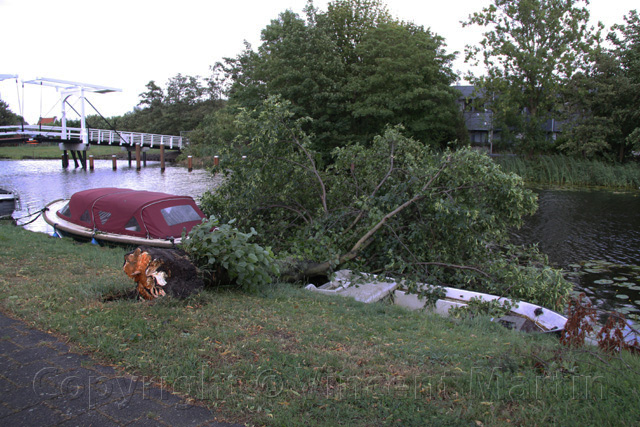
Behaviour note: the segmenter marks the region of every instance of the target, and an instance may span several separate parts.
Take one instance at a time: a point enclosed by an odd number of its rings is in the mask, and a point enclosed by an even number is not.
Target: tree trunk
[[[625,150],[625,146],[621,144],[619,149],[619,153],[618,155],[620,164],[621,163],[622,163],[624,159]]]
[[[176,249],[164,249],[142,246],[125,255],[123,268],[126,274],[137,282],[137,291],[140,297],[147,300],[152,300],[167,295],[180,298],[184,298],[199,291],[204,287],[204,283],[198,274],[197,268],[183,251]]]

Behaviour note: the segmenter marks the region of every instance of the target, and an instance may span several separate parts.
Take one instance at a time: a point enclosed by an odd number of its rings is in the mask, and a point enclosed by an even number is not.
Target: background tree
[[[262,44],[255,52],[249,47],[237,57],[218,65],[232,81],[229,93],[229,100],[237,106],[253,109],[269,96],[277,94],[290,101],[296,117],[311,117],[304,129],[314,135],[313,147],[327,158],[334,148],[356,142],[369,143],[373,135],[381,133],[387,124],[403,124],[410,135],[426,144],[438,145],[457,139],[462,121],[456,103],[456,92],[449,86],[456,80],[451,68],[452,56],[444,54],[444,40],[421,27],[392,19],[384,6],[376,0],[337,0],[329,4],[326,12],[318,11],[310,2],[305,10],[306,20],[289,11],[283,13],[262,31]]]
[[[164,101],[165,95],[163,89],[158,86],[153,79],[146,84],[147,91],[142,93],[139,95],[140,99],[138,106],[144,106],[150,108],[160,108]]]
[[[170,135],[179,135],[183,132],[195,130],[207,115],[223,107],[225,103],[220,97],[220,92],[213,77],[203,79],[198,76],[185,76],[179,74],[169,79],[164,89],[159,86],[153,80],[146,84],[147,90],[140,94],[140,102],[132,111],[123,115],[108,118],[108,123],[100,115],[91,115],[87,117],[87,126],[94,128],[111,128],[119,130]],[[69,126],[79,126],[79,120],[69,120]]]
[[[591,66],[583,73],[577,74],[571,83],[568,99],[572,116],[568,130],[567,141],[560,147],[569,153],[580,154],[585,157],[603,156],[616,158],[621,163],[626,155],[634,151],[640,151],[640,17],[634,9],[624,19],[626,24],[614,25],[607,38],[610,43],[610,48],[600,47],[593,52]]]
[[[20,125],[23,121],[22,117],[16,114],[11,111],[8,104],[0,98],[0,126],[16,125]]]
[[[471,15],[463,26],[476,25],[487,28],[479,47],[466,46],[466,60],[477,63],[481,60],[486,68],[486,74],[482,76],[469,76],[470,80],[479,90],[479,94],[484,97],[488,107],[494,112],[494,127],[501,128],[504,137],[511,137],[523,151],[531,152],[545,145],[544,123],[552,117],[557,117],[562,105],[561,95],[565,84],[583,65],[593,36],[587,25],[589,19],[588,0],[494,0],[491,5]]]

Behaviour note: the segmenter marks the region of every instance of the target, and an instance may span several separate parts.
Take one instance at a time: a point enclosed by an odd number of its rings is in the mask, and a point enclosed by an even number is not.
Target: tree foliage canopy
[[[12,112],[7,103],[0,98],[0,126],[18,125],[22,123],[22,117]]]
[[[565,82],[584,66],[585,58],[594,36],[587,25],[589,19],[588,0],[494,0],[491,5],[471,15],[463,25],[478,25],[487,29],[479,46],[467,46],[466,59],[475,63],[482,62],[486,68],[486,76],[470,76],[472,81],[490,101],[496,122],[494,126],[500,128],[507,138],[511,129],[514,135],[520,135],[522,148],[528,151],[538,148],[545,140],[542,124],[557,113],[562,103],[561,96]]]
[[[255,52],[249,46],[238,56],[217,64],[216,70],[230,79],[229,100],[242,108],[254,109],[270,96],[277,95],[291,102],[296,117],[311,117],[304,125],[305,130],[314,135],[313,148],[327,156],[334,148],[354,143],[366,144],[373,136],[381,133],[387,125],[403,124],[410,135],[426,144],[436,145],[455,140],[461,135],[462,124],[456,103],[456,92],[449,86],[457,79],[451,70],[452,56],[445,53],[443,39],[427,29],[393,19],[383,5],[376,0],[338,0],[330,3],[325,13],[308,4],[305,19],[290,11],[283,12],[262,31],[262,43]]]
[[[561,148],[570,153],[580,154],[586,157],[601,156],[615,157],[622,162],[626,155],[633,151],[640,152],[640,18],[636,10],[632,10],[625,17],[625,24],[614,25],[607,38],[610,44],[608,48],[600,46],[593,51],[591,66],[582,73],[577,74],[571,83],[567,98],[571,107],[570,112],[573,116],[572,123],[567,139]]]

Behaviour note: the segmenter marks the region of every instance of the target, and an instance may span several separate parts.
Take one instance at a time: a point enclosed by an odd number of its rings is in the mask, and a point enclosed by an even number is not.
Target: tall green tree
[[[487,29],[479,46],[466,46],[466,60],[475,63],[483,62],[487,74],[480,76],[469,75],[471,81],[485,98],[488,106],[494,113],[494,127],[501,128],[503,137],[517,141],[521,149],[531,152],[545,145],[544,122],[557,115],[561,107],[561,94],[566,83],[584,65],[590,44],[594,36],[587,24],[589,19],[588,0],[494,0],[491,5],[469,16],[464,26],[477,25]]]
[[[385,6],[377,0],[337,0],[329,4],[326,13],[314,8],[311,2],[306,6],[306,20],[291,11],[284,12],[262,31],[262,43],[255,52],[249,47],[236,58],[228,59],[218,66],[232,81],[229,93],[230,101],[239,106],[251,109],[261,105],[262,101],[272,95],[278,95],[290,101],[297,117],[311,117],[305,125],[305,130],[315,135],[314,146],[326,159],[334,148],[357,142],[364,143],[383,131],[386,125],[403,124],[410,135],[426,144],[442,144],[457,139],[461,121],[455,101],[457,96],[450,86],[455,80],[451,67],[452,56],[445,54],[443,39],[421,27],[392,19]]]
[[[163,89],[156,84],[154,80],[150,80],[145,86],[147,89],[147,91],[139,94],[140,99],[139,106],[145,106],[150,108],[159,107],[163,104],[165,96]]]
[[[572,82],[568,98],[573,116],[566,141],[561,148],[570,153],[580,154],[585,157],[601,156],[614,158],[621,162],[632,152],[640,152],[640,18],[636,10],[631,10],[624,19],[626,24],[618,24],[613,26],[607,38],[610,44],[608,48],[602,47],[594,51],[592,65],[583,73],[576,75]]]
[[[345,88],[352,98],[349,108],[355,133],[361,128],[362,141],[369,141],[384,129],[381,124],[402,124],[411,137],[431,144],[456,139],[460,136],[461,116],[455,105],[457,96],[449,87],[456,78],[449,65],[452,57],[444,52],[444,42],[442,38],[421,27],[405,23],[389,22],[380,24],[364,34],[354,50],[355,55],[360,59],[352,65],[352,72]]]

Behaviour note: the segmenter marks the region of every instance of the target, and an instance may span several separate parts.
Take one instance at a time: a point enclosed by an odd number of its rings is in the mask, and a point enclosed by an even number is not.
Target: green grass
[[[640,164],[636,163],[618,164],[611,164],[596,160],[587,160],[561,155],[553,155],[549,156],[540,156],[533,159],[528,159],[521,157],[502,157],[495,160],[501,165],[502,169],[508,172],[513,172],[519,175],[528,183],[532,184],[570,186],[583,186],[617,188],[634,189],[640,188]]]
[[[224,419],[258,425],[552,425],[634,425],[639,416],[640,359],[627,353],[610,358],[594,349],[571,350],[561,347],[555,337],[526,335],[504,329],[485,319],[455,321],[381,304],[364,305],[351,300],[318,295],[281,283],[252,296],[228,290],[207,291],[186,300],[164,299],[151,303],[123,299],[104,302],[103,296],[133,289],[134,282],[122,272],[124,249],[93,247],[29,232],[5,224],[0,226],[0,307],[37,327],[63,334],[79,347],[130,372],[158,381],[216,408]]]
[[[31,159],[61,159],[62,153],[57,144],[42,143],[37,145],[24,144],[17,146],[0,146],[0,159],[10,159],[14,160]],[[91,145],[87,155],[94,155],[95,158],[110,158],[112,154],[121,155],[125,155],[120,146],[96,145]],[[146,152],[149,154],[159,154],[160,149],[152,149]]]

